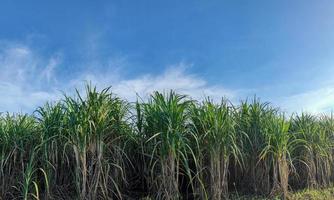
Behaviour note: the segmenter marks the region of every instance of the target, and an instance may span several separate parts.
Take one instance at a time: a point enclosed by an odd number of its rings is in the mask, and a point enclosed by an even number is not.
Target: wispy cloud
[[[0,85],[0,97],[1,95],[0,104],[0,112],[30,112],[34,109],[41,105],[45,102],[50,100],[59,98],[59,97],[56,92],[48,92],[40,90],[35,90],[31,87],[28,91],[22,86],[17,84],[5,83],[1,82]]]
[[[312,90],[300,93],[285,97],[279,99],[278,102],[281,108],[288,112],[298,112],[321,113],[327,113],[332,111],[334,107],[334,85],[329,85],[326,87]]]
[[[59,55],[57,55],[55,56],[50,58],[47,65],[45,67],[41,73],[41,77],[42,79],[46,79],[49,82],[53,81],[55,82],[57,80],[55,76],[55,72],[54,71],[56,67],[60,64],[61,59]]]
[[[0,70],[5,73],[0,74],[0,94],[3,98],[0,98],[0,112],[7,111],[16,111],[30,112],[47,101],[58,99],[62,96],[60,91],[73,92],[75,88],[83,88],[86,81],[90,82],[100,88],[112,86],[112,91],[118,95],[130,101],[135,101],[138,95],[145,98],[154,91],[164,91],[172,89],[195,98],[199,99],[205,96],[210,96],[215,99],[219,99],[224,96],[232,99],[237,96],[236,91],[229,90],[219,85],[211,85],[203,78],[195,74],[189,73],[187,70],[191,65],[182,62],[172,66],[166,66],[166,70],[160,74],[145,74],[130,79],[122,76],[119,72],[120,66],[120,62],[110,62],[109,70],[97,71],[99,70],[79,72],[77,76],[72,77],[68,80],[64,80],[61,74],[56,74],[55,70],[61,63],[61,57],[57,54],[50,57],[44,57],[38,54],[28,47],[23,45],[11,44],[6,44],[0,51]]]
[[[41,56],[37,54],[28,47],[20,44],[4,42],[1,42],[0,55],[0,71],[1,69],[0,78],[0,112],[12,111],[19,112],[23,112],[30,111],[49,99],[56,99],[59,94],[50,87],[46,87],[48,80],[53,77],[52,71],[56,66],[57,60],[53,57],[49,59]]]
[[[238,90],[226,88],[221,85],[209,84],[207,80],[199,75],[190,72],[191,64],[181,62],[171,66],[162,66],[167,69],[159,74],[143,74],[133,78],[128,78],[122,75],[122,63],[130,64],[121,59],[111,59],[108,65],[108,69],[98,66],[97,70],[92,68],[79,72],[74,76],[64,79],[64,71],[56,69],[62,66],[62,54],[56,53],[48,57],[39,54],[29,47],[21,44],[13,43],[2,43],[1,42],[0,53],[0,112],[10,111],[11,112],[31,112],[38,106],[42,105],[47,101],[52,101],[58,99],[62,96],[61,91],[69,93],[74,92],[74,88],[83,89],[84,84],[88,81],[100,88],[112,86],[112,91],[118,95],[130,101],[135,101],[138,95],[145,99],[154,91],[165,91],[173,89],[181,93],[186,94],[195,99],[201,99],[207,95],[217,100],[225,96],[237,104],[240,99],[253,95],[255,90],[242,89]],[[305,111],[315,113],[331,111],[334,105],[334,85],[327,84],[328,86],[317,89],[295,94],[288,96],[284,96],[274,99],[273,103],[289,113]],[[97,65],[99,65],[100,61],[93,61]],[[261,96],[260,90],[257,95]]]
[[[171,89],[181,93],[186,94],[196,99],[199,99],[206,96],[210,96],[215,99],[218,99],[224,96],[232,99],[236,97],[236,91],[229,90],[217,85],[209,85],[206,80],[200,77],[195,74],[187,73],[188,64],[180,63],[179,64],[167,67],[167,69],[161,74],[156,75],[150,74],[145,74],[133,79],[127,79],[113,75],[108,75],[113,73],[84,74],[73,82],[74,87],[80,87],[80,86],[84,80],[89,80],[95,85],[102,87],[110,86],[111,85],[114,92],[120,96],[132,101],[136,100],[137,95],[145,98],[154,91],[167,91]]]

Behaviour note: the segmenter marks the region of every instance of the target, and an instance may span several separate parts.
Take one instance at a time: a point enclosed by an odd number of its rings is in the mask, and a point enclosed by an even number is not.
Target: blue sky
[[[258,0],[250,1],[237,0],[229,1],[144,1],[101,1],[33,1],[1,0],[0,5],[0,96],[0,111],[29,112],[46,101],[59,99],[62,91],[73,92],[74,87],[82,88],[85,80],[90,81],[101,88],[112,85],[115,93],[131,101],[135,99],[137,93],[144,97],[154,90],[174,89],[198,98],[208,95],[218,99],[224,95],[235,102],[255,94],[265,101],[269,101],[289,112],[299,111],[320,112],[330,111],[334,106],[334,23],[334,1],[329,0],[315,1],[302,0],[290,1],[262,1]]]

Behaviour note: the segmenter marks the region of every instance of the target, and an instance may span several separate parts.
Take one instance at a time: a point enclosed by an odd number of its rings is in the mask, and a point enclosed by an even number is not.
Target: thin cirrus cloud
[[[195,99],[199,99],[205,96],[210,96],[215,99],[219,99],[223,96],[233,99],[237,96],[237,91],[229,90],[217,85],[209,85],[206,80],[200,77],[195,74],[187,73],[188,65],[182,62],[173,66],[169,66],[165,71],[160,74],[155,75],[151,74],[146,74],[130,79],[122,77],[117,71],[118,65],[110,70],[98,72],[81,72],[76,77],[72,77],[68,80],[62,80],[61,74],[55,72],[57,68],[61,66],[61,56],[56,54],[48,58],[43,57],[27,46],[16,44],[7,44],[0,48],[0,70],[5,73],[0,74],[0,94],[3,98],[0,98],[0,112],[32,112],[34,109],[48,101],[53,101],[61,98],[62,92],[73,93],[75,87],[82,91],[85,82],[90,82],[100,88],[112,86],[112,91],[118,95],[130,101],[135,101],[138,95],[144,99],[148,97],[153,91],[164,91],[172,89],[190,96]]]
[[[205,79],[195,74],[190,73],[186,70],[190,65],[182,62],[172,66],[167,67],[161,74],[146,74],[130,79],[121,76],[117,69],[121,67],[119,63],[116,62],[115,66],[110,66],[110,70],[98,71],[93,72],[87,71],[80,72],[78,75],[67,80],[62,79],[61,73],[56,73],[56,69],[62,65],[62,56],[55,54],[47,58],[37,53],[31,48],[21,44],[7,43],[0,48],[0,91],[0,112],[31,112],[48,101],[52,101],[60,99],[63,91],[67,93],[73,93],[75,88],[83,90],[85,82],[90,82],[100,88],[112,86],[112,91],[118,95],[130,101],[135,101],[139,95],[143,99],[147,98],[153,91],[165,91],[173,89],[181,93],[186,94],[195,99],[203,99],[206,95],[216,100],[225,97],[236,103],[240,100],[253,95],[255,91],[261,97],[261,91],[247,89],[232,90],[221,86],[209,84]],[[325,112],[329,112],[334,100],[334,88],[330,86],[313,90],[294,94],[289,96],[284,96],[273,100],[274,103],[289,113],[305,111],[314,113]]]
[[[230,99],[234,99],[237,95],[237,91],[228,90],[220,86],[211,86],[202,78],[194,74],[189,74],[186,72],[187,64],[181,63],[173,66],[169,66],[162,74],[154,75],[148,74],[142,75],[132,79],[127,79],[117,76],[111,77],[107,74],[113,74],[112,72],[108,73],[87,74],[83,74],[77,79],[73,80],[72,85],[77,88],[80,88],[85,80],[89,80],[91,83],[100,87],[105,87],[112,86],[112,91],[118,95],[130,101],[135,101],[139,95],[143,99],[148,97],[153,91],[167,91],[172,89],[180,93],[186,94],[195,99],[200,99],[205,96],[209,96],[214,99],[218,99],[224,96]]]
[[[286,111],[290,113],[295,112],[305,112],[317,114],[320,113],[329,113],[333,111],[334,99],[334,86],[329,85],[326,87],[312,90],[292,95],[287,97],[283,97],[279,99],[278,104]]]
[[[51,91],[53,89],[45,90],[45,86],[47,85],[48,74],[43,70],[47,70],[42,66],[47,66],[54,61],[53,57],[47,60],[45,60],[38,56],[27,47],[19,44],[2,43],[0,51],[0,68],[1,72],[0,77],[0,112],[14,111],[17,112],[26,112],[31,110],[31,108],[39,106],[41,102],[44,102],[50,99],[56,99],[57,95],[56,93]]]

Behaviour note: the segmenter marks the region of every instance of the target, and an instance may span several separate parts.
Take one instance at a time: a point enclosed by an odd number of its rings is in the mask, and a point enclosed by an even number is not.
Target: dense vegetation
[[[172,91],[165,93],[154,92],[147,101],[140,100],[135,103],[129,103],[111,93],[110,87],[100,91],[88,85],[84,96],[78,92],[73,96],[64,96],[63,100],[38,108],[33,115],[2,113],[0,121],[0,199],[137,199],[144,198],[174,200],[179,199],[228,199],[231,194],[257,194],[269,197],[279,196],[284,199],[289,198],[291,190],[310,188],[322,188],[332,185],[334,178],[333,167],[334,119],[332,115],[317,116],[304,113],[290,117],[268,103],[262,103],[257,98],[234,105],[226,99],[216,102],[208,98],[201,102],[191,100],[190,97],[178,94]]]

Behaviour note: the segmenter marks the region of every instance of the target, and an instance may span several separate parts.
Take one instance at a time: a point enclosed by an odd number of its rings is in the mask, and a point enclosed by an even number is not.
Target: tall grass
[[[236,175],[236,182],[243,188],[248,192],[258,194],[269,194],[271,189],[270,171],[271,159],[262,159],[261,154],[266,147],[266,140],[268,133],[269,125],[268,121],[277,111],[277,109],[273,108],[270,104],[261,102],[256,97],[249,103],[248,101],[242,102],[235,112],[235,116],[237,123],[237,132],[239,140],[239,145],[242,149],[242,154],[244,158],[244,167],[238,171],[241,175]]]
[[[265,139],[265,146],[260,155],[260,160],[268,159],[272,162],[271,166],[272,170],[272,184],[271,194],[281,193],[284,200],[288,197],[289,176],[294,169],[293,161],[294,161],[291,155],[300,145],[304,144],[303,140],[297,139],[294,135],[289,132],[291,121],[285,119],[284,115],[272,115],[268,120],[268,128],[266,132]]]
[[[280,195],[282,199],[288,198],[291,190],[303,188],[317,188],[330,186],[334,180],[333,166],[334,120],[333,115],[314,115],[303,113],[289,116],[273,106],[256,98],[233,105],[226,98],[219,102],[208,98],[201,102],[193,101],[187,96],[171,91],[163,93],[155,92],[147,99],[131,104],[113,94],[110,88],[99,90],[88,84],[83,92],[78,91],[72,96],[65,95],[61,101],[45,104],[30,115],[4,113],[0,115],[0,199],[139,199],[146,196],[155,199],[228,199],[230,193],[246,193],[272,196]]]
[[[31,196],[38,195],[38,188],[33,192],[33,183],[36,183],[37,179],[36,174],[36,155],[40,141],[38,133],[36,130],[37,123],[33,118],[26,115],[15,115],[5,114],[1,119],[1,128],[0,132],[1,137],[0,142],[1,140],[1,168],[0,172],[1,182],[1,190],[2,198],[7,199],[18,197],[25,199],[30,199]]]
[[[320,118],[303,112],[300,116],[296,116],[293,121],[293,125],[292,130],[297,136],[299,138],[305,141],[306,145],[299,149],[299,154],[301,170],[300,174],[307,178],[304,184],[310,188],[316,188],[329,185],[332,172],[333,162],[332,154],[333,146],[333,135],[332,118],[324,117]]]
[[[127,125],[125,121],[127,110],[126,103],[113,95],[107,88],[98,93],[95,87],[87,86],[85,99],[77,92],[76,98],[66,97],[64,102],[66,106],[65,124],[64,128],[65,132],[65,137],[70,148],[70,155],[74,160],[75,165],[74,169],[76,189],[77,193],[81,199],[94,199],[98,196],[105,198],[110,198],[115,197],[121,198],[120,186],[125,178],[125,173],[123,170],[124,159],[126,158],[122,146],[122,142],[126,139],[127,129]]]
[[[63,180],[66,176],[62,173],[66,172],[63,169],[70,166],[66,154],[58,153],[63,151],[65,149],[62,135],[64,130],[64,118],[65,112],[63,104],[59,103],[52,105],[48,103],[43,107],[39,107],[36,111],[36,118],[39,124],[39,128],[38,130],[41,134],[40,133],[41,147],[41,169],[43,169],[45,173],[45,193],[44,199],[50,199],[57,185],[60,185],[65,181]]]
[[[188,160],[188,152],[191,151],[189,140],[190,131],[187,125],[189,119],[189,115],[187,110],[191,102],[185,96],[176,94],[176,93],[172,91],[165,94],[155,92],[146,103],[141,104],[142,108],[137,111],[141,112],[144,118],[141,125],[143,129],[141,133],[145,135],[146,141],[145,151],[150,158],[149,165],[152,188],[158,192],[155,192],[156,198],[163,199],[177,199],[181,197],[179,189],[179,178],[181,173],[185,173],[189,175]]]
[[[199,175],[201,180],[199,180],[205,184],[205,189],[202,193],[201,198],[217,199],[228,198],[228,171],[229,161],[231,156],[237,160],[241,159],[241,153],[237,143],[237,139],[235,129],[235,121],[233,117],[233,109],[228,101],[224,100],[219,104],[215,104],[212,100],[208,99],[201,104],[194,106],[192,112],[192,120],[195,134],[198,139],[200,145],[199,164]],[[207,189],[209,195],[205,194]],[[204,177],[208,176],[208,178]]]

